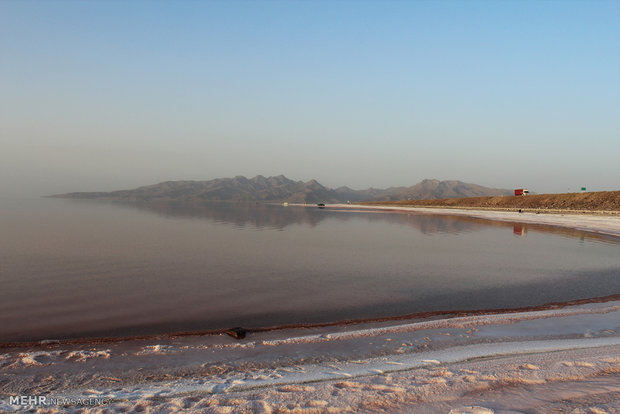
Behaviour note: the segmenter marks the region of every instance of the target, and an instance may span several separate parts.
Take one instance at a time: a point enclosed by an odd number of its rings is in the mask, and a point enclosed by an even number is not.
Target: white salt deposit
[[[355,329],[344,331],[334,327],[300,336],[303,329],[252,334],[252,340],[237,342],[226,336],[172,338],[152,344],[142,341],[113,344],[106,347],[55,345],[53,350],[18,349],[2,354],[0,372],[6,380],[0,387],[2,398],[0,410],[15,411],[23,409],[6,400],[11,395],[43,395],[76,399],[97,398],[112,402],[106,405],[88,407],[85,412],[157,411],[162,412],[311,412],[344,411],[355,412],[396,410],[414,412],[508,412],[517,408],[519,399],[496,393],[508,387],[541,404],[530,411],[546,412],[567,407],[566,383],[583,390],[580,406],[614,412],[616,401],[600,397],[606,393],[620,391],[620,367],[619,302],[574,306],[557,310],[498,315],[487,315]],[[551,338],[547,329],[536,330],[540,323],[551,319],[556,327]],[[67,411],[84,409],[74,403]],[[408,346],[402,351],[402,344],[426,344],[422,346]],[[471,399],[472,391],[480,395],[475,401]],[[513,401],[512,406],[501,406],[505,401]],[[240,343],[243,347],[225,347]],[[461,336],[470,331],[469,339]]]
[[[82,350],[76,351],[72,351],[67,354],[65,358],[68,360],[74,360],[77,362],[84,362],[92,358],[110,358],[111,352],[109,349],[105,350],[99,350],[94,349],[86,351]]]
[[[408,211],[427,214],[445,214],[472,217],[500,221],[550,225],[573,228],[579,230],[620,237],[620,217],[616,216],[600,215],[568,214],[551,214],[521,213],[509,211],[499,211],[454,209],[418,207],[390,206],[376,206],[345,204],[329,204],[327,207],[347,209],[353,209],[371,211]]]

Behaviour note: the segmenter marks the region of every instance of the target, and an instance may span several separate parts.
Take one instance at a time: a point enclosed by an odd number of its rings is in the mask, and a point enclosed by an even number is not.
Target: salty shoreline
[[[240,328],[244,335],[267,332],[290,331],[300,329],[345,329],[349,327],[398,323],[399,321],[418,322],[433,320],[445,320],[457,317],[472,316],[479,316],[521,314],[538,311],[557,310],[582,305],[590,305],[611,302],[620,301],[620,293],[607,296],[573,300],[564,302],[550,302],[538,305],[514,308],[453,310],[431,311],[385,317],[345,320],[338,320],[330,322],[305,323],[282,325],[266,326],[258,328]],[[236,328],[202,331],[172,332],[147,335],[68,338],[66,339],[49,339],[13,342],[0,342],[0,350],[31,348],[43,349],[60,345],[65,346],[97,345],[135,341],[157,341],[190,337],[201,337],[227,334],[233,337],[237,337]]]
[[[529,407],[536,412],[546,412],[550,408],[567,408],[571,404],[603,410],[620,408],[620,338],[619,334],[620,301],[577,305],[559,309],[506,314],[468,316],[426,321],[389,323],[255,333],[239,342],[226,335],[127,341],[113,344],[51,345],[44,349],[13,349],[3,353],[0,359],[0,371],[5,379],[0,386],[0,410],[13,411],[24,408],[10,404],[9,397],[17,395],[39,395],[77,400],[89,398],[104,404],[88,407],[88,412],[120,412],[128,410],[163,412],[355,412],[400,411],[461,413],[469,405],[485,406],[485,413],[518,409],[521,401],[538,401],[539,406]],[[572,384],[579,389],[581,400],[568,404],[567,393]],[[85,408],[75,404],[64,407],[70,412]],[[515,393],[527,400],[514,399]],[[508,406],[507,396],[513,396]]]
[[[528,211],[520,213],[516,211],[505,211],[449,208],[413,207],[397,206],[387,206],[352,204],[327,204],[326,208],[368,211],[403,212],[411,212],[421,214],[450,215],[470,217],[498,221],[556,226],[607,235],[620,237],[620,217],[613,215],[602,215],[595,212],[591,214],[583,213],[553,213],[548,214],[543,211],[539,213]]]

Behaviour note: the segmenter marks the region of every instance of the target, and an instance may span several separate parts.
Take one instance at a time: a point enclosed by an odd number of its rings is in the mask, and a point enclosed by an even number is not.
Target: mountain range
[[[169,181],[128,190],[123,190],[108,192],[78,192],[56,195],[52,197],[84,199],[101,199],[131,201],[175,200],[180,201],[247,201],[309,203],[341,203],[346,202],[412,200],[485,196],[508,195],[512,193],[508,190],[491,188],[454,180],[444,181],[426,179],[410,187],[392,187],[385,189],[354,190],[345,186],[332,189],[322,185],[314,179],[306,182],[290,180],[283,175],[268,177],[260,175],[250,179],[242,176],[231,178],[222,178],[206,181]]]

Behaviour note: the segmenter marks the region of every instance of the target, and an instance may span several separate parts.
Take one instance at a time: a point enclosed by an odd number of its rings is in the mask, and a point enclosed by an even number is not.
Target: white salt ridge
[[[281,339],[261,341],[261,345],[276,346],[289,344],[316,343],[337,340],[345,340],[384,335],[394,333],[411,332],[419,330],[475,327],[481,325],[506,324],[544,318],[581,315],[592,314],[601,314],[620,311],[620,306],[615,305],[602,308],[582,308],[524,312],[510,314],[478,315],[423,322],[410,323],[386,327],[374,328],[327,334],[308,335]],[[256,342],[245,345],[255,346]]]

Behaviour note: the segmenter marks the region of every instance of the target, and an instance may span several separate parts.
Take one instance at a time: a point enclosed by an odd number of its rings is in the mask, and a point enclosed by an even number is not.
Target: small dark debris
[[[241,339],[245,338],[248,332],[245,328],[239,327],[229,329],[224,332],[236,339]]]

